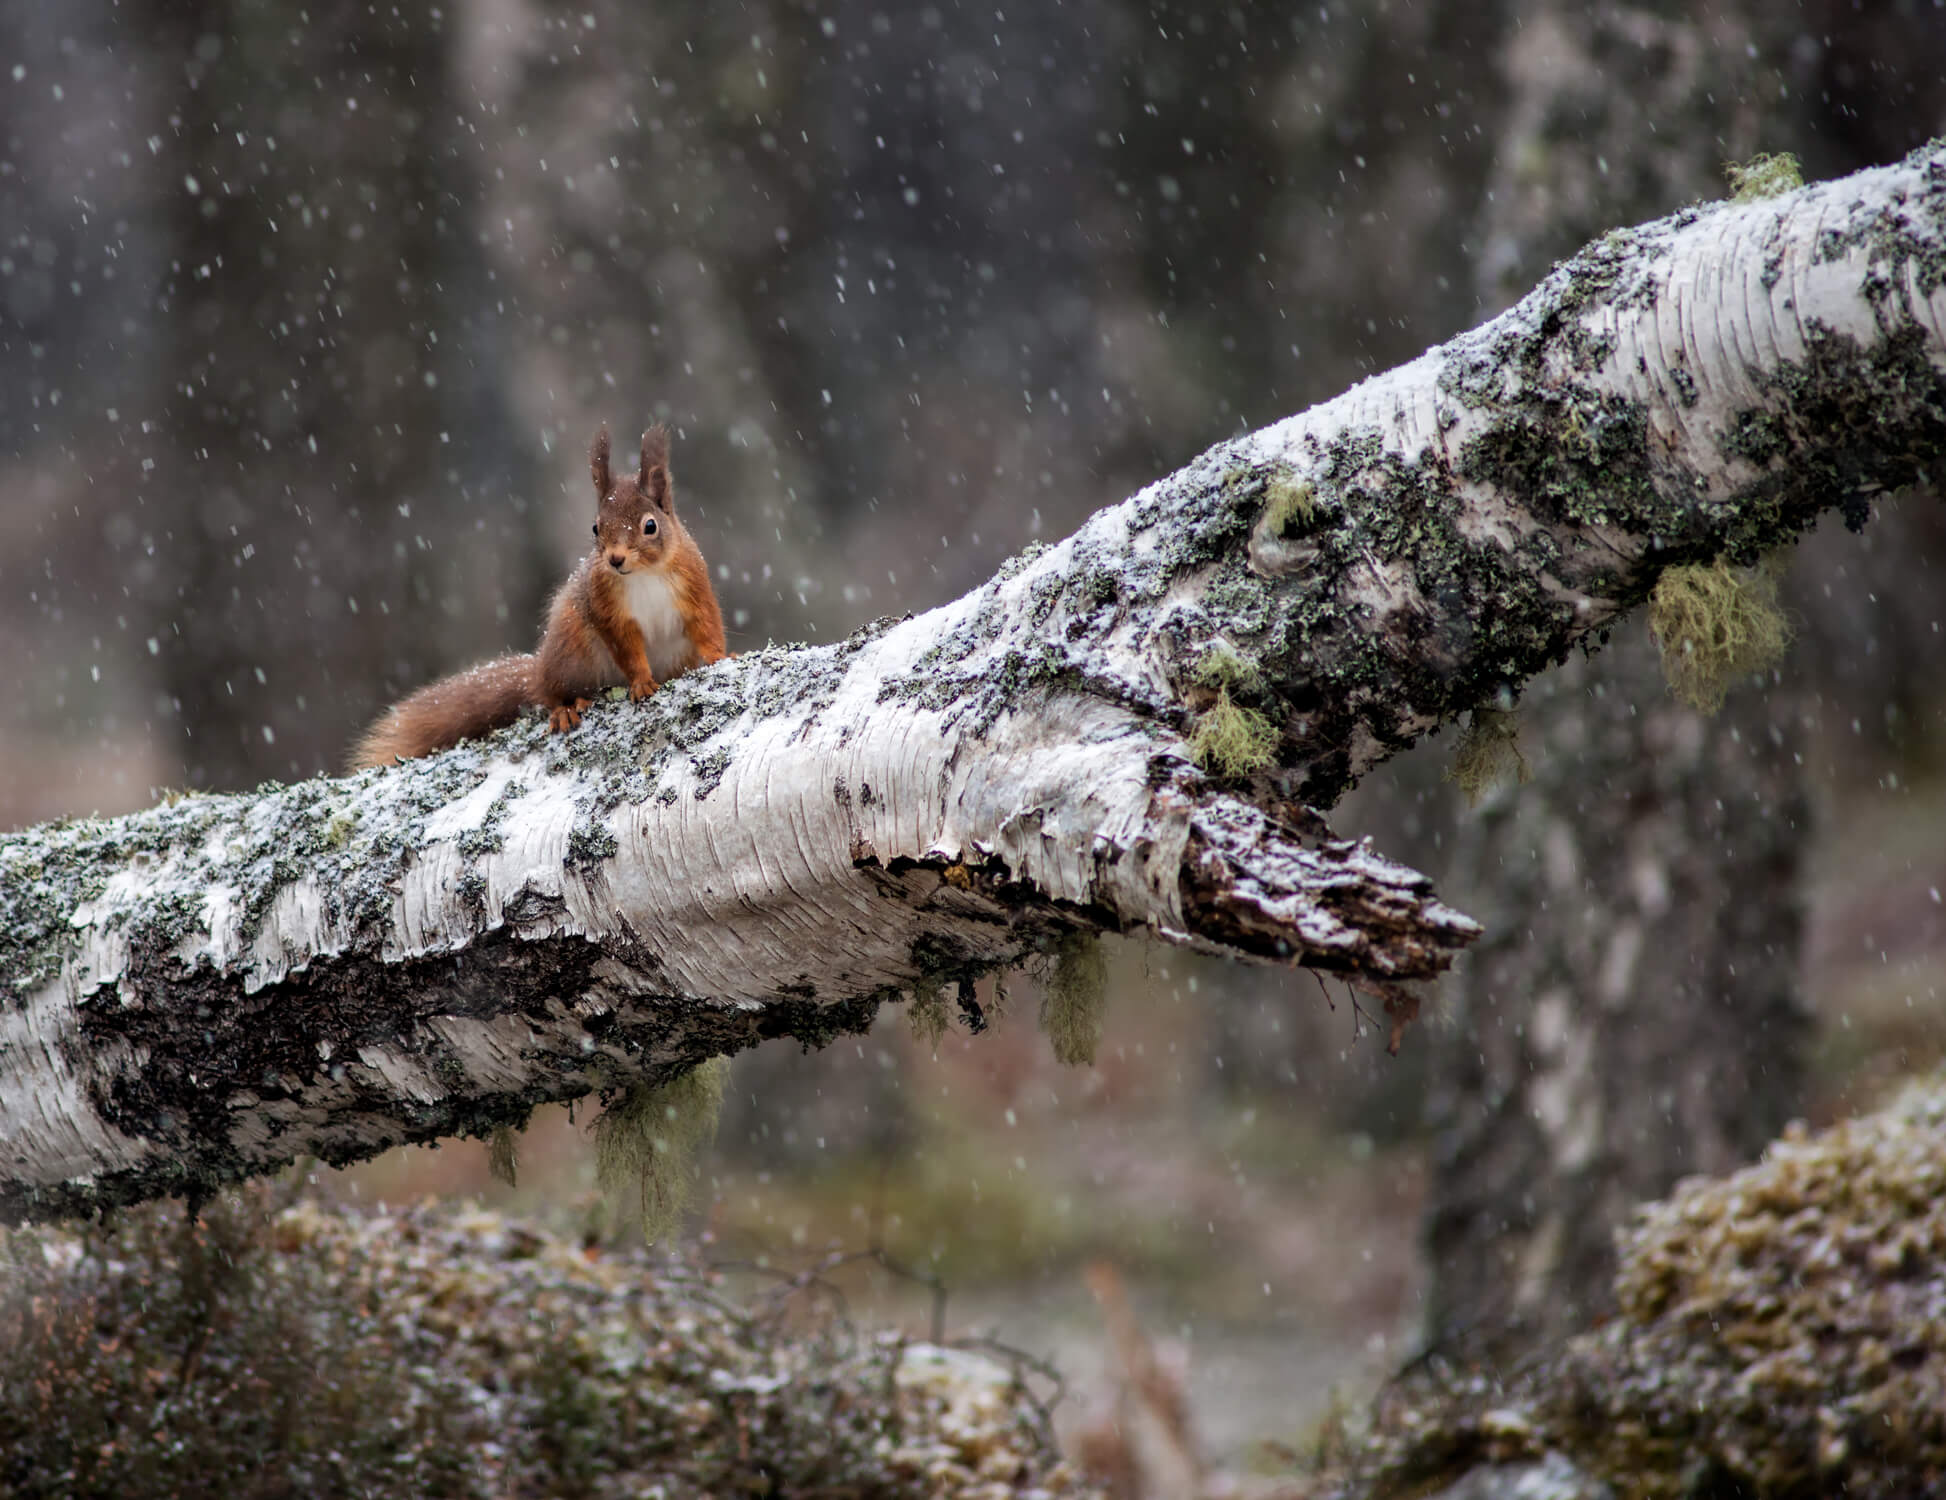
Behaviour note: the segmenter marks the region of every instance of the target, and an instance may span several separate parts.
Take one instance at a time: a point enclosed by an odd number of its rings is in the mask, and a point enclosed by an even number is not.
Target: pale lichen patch
[[[1725,162],[1724,172],[1731,189],[1734,202],[1749,202],[1778,195],[1804,187],[1804,178],[1797,158],[1791,152],[1758,154],[1745,163]]]
[[[1728,686],[1738,677],[1766,669],[1779,659],[1792,634],[1787,618],[1777,603],[1777,569],[1769,564],[1752,569],[1735,569],[1722,557],[1710,564],[1681,566],[1666,570],[1658,581],[1649,605],[1649,620],[1671,691],[1682,701],[1709,715],[1720,709]]]
[[[1241,694],[1253,694],[1263,690],[1262,672],[1227,642],[1219,642],[1203,655],[1194,669],[1193,678],[1200,686],[1214,690],[1234,690]]]
[[[1273,764],[1279,737],[1277,729],[1262,712],[1235,704],[1227,687],[1219,688],[1216,700],[1198,719],[1190,740],[1191,753],[1206,770],[1227,777],[1242,777]]]
[[[1509,780],[1525,784],[1533,775],[1518,745],[1519,719],[1517,712],[1484,705],[1474,708],[1444,778],[1458,786],[1470,806],[1475,806],[1490,789]]]
[[[1318,504],[1315,486],[1285,471],[1273,479],[1266,487],[1262,525],[1271,532],[1281,535],[1299,527],[1311,527],[1318,515]]]

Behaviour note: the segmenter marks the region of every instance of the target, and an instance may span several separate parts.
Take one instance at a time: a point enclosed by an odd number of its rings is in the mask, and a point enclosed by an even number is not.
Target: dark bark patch
[[[773,1037],[793,1035],[809,1049],[869,1028],[882,996],[821,1005],[806,992],[780,994],[758,1011],[703,1006],[685,998],[617,994],[592,972],[603,956],[629,959],[629,949],[572,936],[522,942],[503,930],[484,934],[465,950],[388,964],[321,958],[255,994],[241,998],[209,970],[161,990],[168,1003],[148,1008],[90,1007],[81,1013],[81,1042],[94,1056],[120,1043],[141,1060],[96,1087],[90,1100],[105,1121],[127,1137],[154,1143],[164,1159],[133,1169],[0,1197],[0,1220],[73,1216],[169,1194],[202,1199],[222,1184],[277,1170],[302,1154],[345,1166],[401,1144],[480,1135],[524,1121],[536,1105],[667,1080],[712,1056],[731,1054]],[[532,1088],[495,1093],[473,1086],[460,1055],[425,1023],[441,1017],[489,1018],[512,1011],[534,1019]],[[442,1093],[421,1099],[368,1077],[359,1049],[376,1045],[412,1063]],[[247,1154],[231,1144],[244,1111],[287,1105],[299,1120]],[[550,1002],[594,995],[607,1002],[567,1029]],[[319,1095],[350,1087],[353,1100],[325,1105]]]

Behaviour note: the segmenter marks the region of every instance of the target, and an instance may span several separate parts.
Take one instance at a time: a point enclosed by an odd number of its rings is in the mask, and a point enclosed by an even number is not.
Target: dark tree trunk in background
[[[1721,714],[1706,719],[1671,699],[1643,622],[1624,622],[1615,646],[1540,683],[1523,704],[1531,783],[1497,795],[1457,833],[1453,879],[1493,935],[1447,985],[1456,1024],[1436,1032],[1430,1109],[1435,1155],[1425,1233],[1431,1268],[1427,1336],[1438,1347],[1506,1363],[1586,1326],[1611,1306],[1612,1236],[1638,1202],[1663,1195],[1682,1175],[1724,1171],[1756,1156],[1801,1104],[1808,1025],[1798,979],[1802,918],[1799,890],[1808,831],[1802,729],[1786,695],[1768,687],[1735,690]],[[1508,45],[1509,111],[1484,231],[1478,283],[1495,307],[1585,238],[1696,199],[1727,196],[1721,163],[1804,146],[1785,29],[1719,9],[1709,23],[1688,20],[1686,7],[1601,9],[1530,3]]]
[[[1490,933],[1448,988],[1453,1023],[1434,1042],[1436,1149],[1428,1227],[1431,1337],[1470,1353],[1506,1361],[1582,1328],[1611,1307],[1612,1235],[1640,1202],[1661,1196],[1683,1175],[1723,1172],[1756,1156],[1799,1106],[1808,1023],[1797,980],[1802,913],[1797,891],[1809,823],[1802,767],[1789,748],[1803,738],[1780,704],[1746,689],[1714,720],[1676,704],[1662,685],[1655,650],[1637,625],[1610,649],[1543,679],[1527,697],[1525,748],[1534,782],[1491,798],[1465,826],[1455,852],[1454,886],[1468,891]]]
[[[476,231],[475,155],[449,81],[447,25],[424,7],[328,9],[305,17],[278,5],[154,1],[141,32],[172,60],[154,142],[172,235],[158,308],[165,331],[137,495],[185,494],[168,521],[137,520],[147,554],[151,647],[184,737],[182,752],[191,786],[233,787],[337,766],[348,731],[394,690],[528,634],[539,591],[524,574],[546,571],[508,494],[512,445],[497,412],[496,374],[476,352],[494,337],[481,323],[483,290],[464,266]]]

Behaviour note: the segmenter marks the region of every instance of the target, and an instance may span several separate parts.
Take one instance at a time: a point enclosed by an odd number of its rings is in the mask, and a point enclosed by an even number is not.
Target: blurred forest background
[[[733,648],[833,635],[959,595],[1034,537],[1052,538],[1222,438],[1299,410],[1496,312],[1590,237],[1726,191],[1723,163],[1788,149],[1815,179],[1890,160],[1946,129],[1946,12],[1936,0],[1570,6],[1531,0],[1330,0],[1302,5],[706,3],[474,0],[395,8],[213,0],[12,0],[0,8],[0,643],[0,826],[148,806],[162,788],[237,789],[333,772],[355,732],[394,695],[500,649],[529,649],[544,600],[586,543],[585,444],[596,425],[671,424],[679,506],[715,570]],[[1115,946],[1107,1043],[1094,1069],[1059,1069],[1035,1030],[1030,982],[992,1034],[920,1048],[893,1011],[863,1043],[744,1056],[693,1223],[707,1256],[791,1265],[876,1243],[946,1279],[951,1320],[1060,1357],[1085,1390],[1107,1356],[1082,1268],[1118,1265],[1144,1323],[1177,1346],[1205,1444],[1296,1441],[1327,1402],[1426,1342],[1493,1359],[1597,1314],[1608,1229],[1679,1174],[1747,1160],[1788,1117],[1846,1113],[1945,1053],[1946,521],[1931,495],[1891,501],[1861,537],[1828,527],[1796,552],[1784,588],[1798,637],[1785,666],[1706,720],[1668,700],[1640,625],[1527,695],[1523,746],[1536,778],[1469,811],[1443,779],[1449,735],[1368,780],[1333,819],[1421,869],[1494,930],[1396,1060],[1308,975],[1219,967],[1160,947]],[[491,1184],[477,1143],[402,1154],[324,1182],[336,1194],[467,1193],[557,1216],[595,1216],[586,1110],[536,1122],[517,1191]],[[924,1291],[860,1274],[873,1313],[925,1325]]]

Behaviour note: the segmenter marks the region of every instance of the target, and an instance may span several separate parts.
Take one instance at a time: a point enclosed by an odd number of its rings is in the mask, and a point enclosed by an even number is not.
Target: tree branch
[[[331,1162],[523,1120],[535,1104],[666,1076],[773,1035],[822,1045],[901,991],[1032,959],[1075,929],[1149,932],[1208,952],[1329,969],[1386,996],[1397,1028],[1413,1008],[1402,983],[1436,974],[1479,929],[1436,901],[1426,879],[1329,834],[1316,814],[1367,768],[1460,711],[1508,693],[1639,603],[1664,567],[1781,546],[1833,506],[1855,523],[1873,493],[1913,480],[1946,449],[1946,148],[1760,204],[1702,207],[1592,245],[1503,317],[1313,410],[1219,447],[950,605],[818,648],[768,649],[680,678],[643,705],[607,704],[565,738],[532,723],[408,767],[34,830],[0,840],[0,1214],[43,1217],[209,1186],[311,1153]]]

